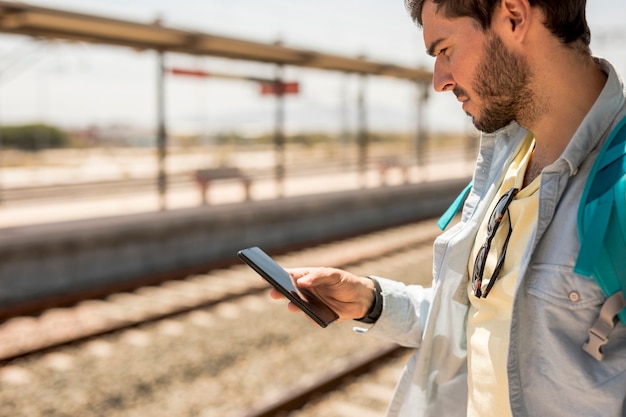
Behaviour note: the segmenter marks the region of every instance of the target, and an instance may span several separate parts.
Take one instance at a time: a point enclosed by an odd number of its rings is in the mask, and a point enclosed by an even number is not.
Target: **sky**
[[[29,4],[148,23],[160,18],[166,26],[269,43],[279,40],[286,46],[355,57],[361,55],[373,60],[431,69],[434,60],[425,54],[421,32],[409,19],[402,0],[317,0],[313,1],[273,0],[32,0]],[[152,130],[156,124],[156,54],[150,51],[140,52],[120,47],[60,42],[44,42],[17,35],[0,35],[0,124],[43,122],[70,128],[119,125]],[[166,83],[166,117],[169,130],[181,133],[195,133],[223,131],[255,134],[273,131],[275,102],[272,97],[261,96],[257,85],[250,82],[214,79],[196,79],[168,76]],[[335,72],[286,67],[285,80],[300,82],[301,94],[286,97],[286,131],[337,131],[356,128],[357,77]],[[375,130],[415,131],[418,92],[413,83],[382,77],[368,77],[366,93],[368,128]],[[610,59],[622,74],[626,74],[626,52],[622,46],[626,35],[619,18],[626,15],[626,2],[622,0],[589,0],[587,14],[592,33],[593,53]],[[167,53],[165,65],[270,78],[275,74],[273,65]],[[427,128],[441,131],[471,131],[471,125],[452,93],[432,93],[425,114]]]

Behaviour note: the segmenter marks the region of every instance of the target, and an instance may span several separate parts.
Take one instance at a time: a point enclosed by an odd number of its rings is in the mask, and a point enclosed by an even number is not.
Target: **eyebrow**
[[[435,57],[436,56],[434,52],[437,47],[440,43],[444,41],[444,38],[439,38],[431,43],[426,52],[429,55],[433,57]]]

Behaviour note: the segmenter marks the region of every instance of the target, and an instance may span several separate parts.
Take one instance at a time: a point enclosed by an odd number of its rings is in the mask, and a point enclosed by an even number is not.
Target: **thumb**
[[[316,279],[312,272],[316,268],[290,268],[286,269],[289,274],[297,286],[302,287],[309,287],[313,286]]]
[[[321,286],[332,286],[337,284],[340,280],[340,274],[336,274],[334,270],[330,268],[314,268],[304,271],[300,271],[303,273],[297,274],[294,278],[298,286],[305,288],[311,288]]]

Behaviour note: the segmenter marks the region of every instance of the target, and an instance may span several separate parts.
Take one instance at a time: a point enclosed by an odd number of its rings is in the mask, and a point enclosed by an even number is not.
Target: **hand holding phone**
[[[311,318],[322,327],[326,327],[331,323],[339,318],[337,314],[309,291],[305,289],[298,287],[287,271],[285,270],[263,251],[257,247],[252,247],[238,251],[238,257],[246,263],[282,294]]]

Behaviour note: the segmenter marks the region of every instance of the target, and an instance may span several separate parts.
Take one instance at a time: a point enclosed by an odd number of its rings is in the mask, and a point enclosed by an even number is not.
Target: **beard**
[[[476,75],[473,81],[473,85],[476,95],[483,104],[478,114],[471,115],[475,127],[482,132],[491,133],[504,127],[514,121],[526,124],[534,120],[537,114],[535,97],[530,86],[532,75],[530,68],[525,58],[509,51],[496,34],[489,34],[485,50],[485,59],[478,65]],[[454,93],[458,96],[467,94],[461,87],[455,87]]]

